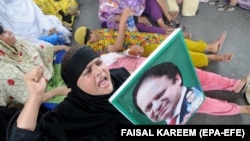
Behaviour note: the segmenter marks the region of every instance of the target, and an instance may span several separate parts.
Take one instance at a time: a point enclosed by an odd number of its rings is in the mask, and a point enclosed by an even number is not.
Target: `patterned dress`
[[[143,32],[130,32],[126,31],[124,40],[123,49],[124,50],[128,49],[130,45],[138,45],[144,47],[144,51],[145,49],[143,56],[147,57],[151,52],[167,38],[167,35],[159,34],[155,34]],[[100,38],[98,42],[94,43],[88,43],[94,50],[100,54],[106,54],[107,52],[107,46],[115,44],[117,36],[118,36],[118,32],[114,30],[110,29],[99,29],[93,31],[100,35],[99,36]]]
[[[5,106],[11,101],[15,101],[20,103],[24,105],[29,95],[25,84],[23,80],[24,74],[31,70],[36,66],[40,64],[44,64],[45,73],[44,75],[47,80],[51,79],[54,73],[53,68],[53,59],[54,47],[49,44],[44,42],[40,42],[32,43],[26,40],[19,38],[17,38],[15,45],[12,47],[8,45],[4,42],[0,40],[0,79],[0,106]]]
[[[144,48],[144,52],[143,57],[148,57],[165,39],[169,36],[162,34],[153,33],[139,32],[133,32],[125,31],[125,36],[123,46],[123,51],[124,51],[129,48],[130,45],[138,45]],[[202,41],[203,40],[196,41],[185,39],[185,42],[187,46],[187,48],[190,54],[191,59],[194,64],[195,67],[204,67],[208,65],[208,61],[209,61],[205,53],[204,52],[207,46],[206,42]],[[94,50],[100,54],[106,54],[107,52],[107,47],[110,45],[114,45],[116,41],[118,34],[118,32],[114,30],[110,29],[97,29],[92,31],[98,34],[100,34],[99,35],[100,40],[94,43],[89,43],[88,41],[87,45],[91,46]]]

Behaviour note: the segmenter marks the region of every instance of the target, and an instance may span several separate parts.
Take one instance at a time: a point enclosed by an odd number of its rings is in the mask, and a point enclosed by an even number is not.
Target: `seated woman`
[[[38,42],[34,43],[28,40],[19,37],[15,37],[13,33],[9,31],[5,30],[0,25],[0,79],[0,84],[1,82],[0,89],[1,94],[0,97],[0,106],[6,106],[12,101],[14,101],[21,104],[25,104],[27,100],[29,95],[24,83],[23,78],[24,74],[29,71],[36,66],[40,64],[44,66],[46,80],[49,81],[52,77],[54,73],[53,67],[53,63],[54,53],[60,50],[64,50],[68,51],[70,47],[63,45],[53,46],[50,44],[43,41]],[[61,87],[48,92],[44,98],[44,102],[56,95],[63,94],[65,95],[68,90],[66,87]]]
[[[103,54],[109,52],[123,51],[127,49],[132,45],[138,45],[144,48],[144,52],[142,56],[147,57],[155,49],[166,39],[167,35],[161,34],[152,33],[138,32],[129,32],[125,30],[126,26],[126,20],[130,14],[130,8],[126,8],[121,16],[119,27],[119,31],[108,29],[101,29],[91,30],[84,26],[77,29],[75,33],[75,39],[78,44],[82,45],[86,44],[91,46],[94,50],[100,54]],[[213,61],[224,62],[230,61],[233,58],[231,53],[222,54],[222,55],[217,54],[220,50],[225,39],[226,33],[223,33],[217,40],[210,44],[208,44],[203,41],[194,41],[189,39],[185,39],[191,58],[193,62],[196,67],[205,67],[209,64],[209,60]],[[212,52],[212,54],[205,54],[204,51]]]
[[[165,5],[163,0],[100,0],[99,3],[98,17],[101,22],[102,27],[105,28],[113,29],[118,30],[120,20],[121,20],[122,11],[126,8],[128,7],[132,9],[134,13],[130,13],[132,14],[135,20],[136,26],[139,32],[148,32],[152,33],[169,34],[177,27],[173,27],[169,26],[169,24],[177,20],[173,17],[171,15],[168,11],[167,7]],[[191,34],[187,32],[184,32],[185,37],[190,38],[191,38]]]
[[[70,140],[107,141],[116,141],[118,134],[117,129],[120,125],[131,124],[108,100],[114,93],[126,80],[131,75],[123,68],[109,70],[105,64],[102,61],[97,53],[87,46],[85,46],[78,49],[73,48],[64,56],[62,67],[62,75],[65,82],[72,90],[64,100],[54,109],[43,116],[39,115],[39,108],[45,94],[46,82],[44,75],[45,72],[42,66],[38,66],[27,73],[24,77],[30,96],[27,103],[20,113],[19,115],[14,116],[9,125],[8,134],[7,134],[9,141],[40,140]],[[205,113],[210,115],[225,116],[243,114],[250,114],[250,105],[239,105],[225,101],[207,97],[206,96],[204,102],[199,110],[199,113]],[[249,88],[250,76],[241,80],[227,79],[228,83],[222,76],[210,75],[222,80],[215,86],[221,90],[233,91],[238,93],[243,89]],[[214,81],[209,80],[213,78],[208,79],[204,77],[204,83],[206,83],[214,86]]]

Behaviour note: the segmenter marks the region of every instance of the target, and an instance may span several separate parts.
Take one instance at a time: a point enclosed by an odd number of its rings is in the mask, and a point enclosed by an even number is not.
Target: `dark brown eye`
[[[148,105],[147,106],[145,110],[145,112],[150,112],[153,106],[153,104],[151,103]]]
[[[103,65],[101,64],[103,63],[102,60],[98,60],[96,63],[97,66]]]
[[[160,93],[159,93],[156,95],[155,100],[157,100],[161,98],[164,94],[167,89],[162,90]]]

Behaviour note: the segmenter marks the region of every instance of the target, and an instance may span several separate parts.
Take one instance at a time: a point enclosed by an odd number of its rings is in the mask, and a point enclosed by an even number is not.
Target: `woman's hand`
[[[45,93],[46,85],[47,87],[47,82],[44,76],[44,69],[42,65],[38,65],[40,66],[37,66],[33,69],[28,72],[24,75],[24,81],[26,84],[30,96],[20,114],[17,119],[17,121],[16,126],[19,128],[28,130],[33,131],[35,130],[38,117],[38,113],[40,108],[40,104],[43,102],[43,98]]]
[[[44,94],[45,94],[45,90],[47,85],[47,82],[44,76],[44,69],[42,65],[38,65],[40,66],[37,66],[33,69],[24,75],[24,82],[25,82],[30,95],[30,97],[35,97],[39,98],[40,102],[42,102]]]
[[[131,45],[129,48],[128,54],[134,56],[139,56],[143,55],[144,51],[144,48],[138,45]]]
[[[138,22],[141,23],[142,23],[148,26],[152,26],[152,25],[146,17],[138,17]]]

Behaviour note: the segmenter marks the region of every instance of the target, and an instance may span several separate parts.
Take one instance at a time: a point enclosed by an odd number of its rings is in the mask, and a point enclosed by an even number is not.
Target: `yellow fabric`
[[[173,12],[177,11],[178,12],[179,11],[179,7],[176,1],[177,0],[164,0],[165,4],[169,11],[169,12]]]
[[[200,40],[198,41],[188,40],[190,39],[185,39],[186,44],[188,48],[189,54],[190,52],[190,57],[192,61],[193,62],[195,67],[204,67],[208,66],[208,63],[209,61],[206,55],[205,53],[204,55],[205,48],[206,50],[207,45],[204,41]]]
[[[196,12],[198,9],[200,0],[185,0],[183,1],[182,10],[182,15],[185,16],[195,16]]]
[[[52,0],[33,0],[40,8],[43,12],[45,14],[49,14],[57,16],[63,23],[66,26],[72,26],[74,22],[74,17],[75,19],[74,13],[75,15],[78,9],[78,2],[75,0],[62,0],[58,1]],[[70,14],[71,16],[71,18],[70,18],[72,22],[70,23],[66,21],[64,21],[62,16],[58,13],[61,10],[63,10],[64,14],[66,15]]]
[[[33,0],[38,6],[42,11],[43,13],[47,15],[48,14],[49,16],[49,14],[57,16],[57,11],[53,6],[48,0]]]

